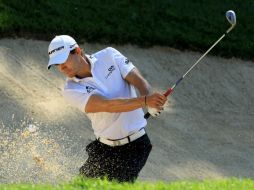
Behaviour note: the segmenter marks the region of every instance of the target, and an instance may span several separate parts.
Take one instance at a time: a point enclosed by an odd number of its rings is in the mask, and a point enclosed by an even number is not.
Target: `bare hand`
[[[147,96],[146,99],[146,105],[149,107],[157,109],[158,111],[163,110],[163,106],[167,100],[167,99],[168,98],[163,95],[159,93],[154,93],[152,94]]]

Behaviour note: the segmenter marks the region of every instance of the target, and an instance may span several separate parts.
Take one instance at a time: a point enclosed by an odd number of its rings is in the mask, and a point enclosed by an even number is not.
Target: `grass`
[[[68,183],[50,184],[4,184],[0,185],[0,190],[26,190],[30,189],[37,190],[45,190],[43,189],[52,190],[82,190],[80,189],[89,190],[254,190],[254,181],[250,179],[236,179],[236,178],[220,180],[215,180],[193,181],[182,181],[169,183],[161,182],[152,183],[150,182],[137,182],[133,184],[125,183],[120,184],[115,182],[110,182],[106,180],[84,180],[77,178]]]
[[[254,0],[242,0],[194,0],[190,1],[182,0],[148,0],[144,1],[136,0],[122,0],[118,1],[112,0],[89,0],[85,1],[79,0],[74,1],[64,0],[46,0],[42,1],[38,0],[0,0],[0,35],[3,37],[21,37],[51,40],[56,34],[69,34],[76,38],[79,42],[83,41],[94,42],[123,44],[128,43],[144,46],[158,45],[176,47],[175,48],[197,50],[203,52],[224,33],[229,26],[224,15],[227,10],[231,9],[235,10],[237,17],[237,26],[223,42],[222,42],[210,53],[223,56],[233,56],[248,59],[253,59],[254,39],[254,16],[253,12],[254,8]]]

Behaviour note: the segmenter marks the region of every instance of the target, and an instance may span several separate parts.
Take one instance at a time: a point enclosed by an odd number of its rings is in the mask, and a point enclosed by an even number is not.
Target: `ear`
[[[81,48],[79,47],[76,48],[76,53],[79,55],[81,55]]]

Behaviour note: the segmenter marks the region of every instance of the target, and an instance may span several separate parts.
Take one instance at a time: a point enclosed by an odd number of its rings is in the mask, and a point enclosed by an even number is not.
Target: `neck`
[[[81,56],[81,65],[82,65],[80,69],[80,72],[77,73],[76,77],[82,79],[80,78],[92,77],[91,68],[91,64],[87,57],[86,56],[84,57]]]

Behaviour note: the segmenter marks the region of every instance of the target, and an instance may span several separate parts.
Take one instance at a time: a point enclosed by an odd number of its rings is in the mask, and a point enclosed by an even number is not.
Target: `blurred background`
[[[224,15],[227,10],[231,9],[235,11],[237,16],[237,26],[234,31],[224,42],[219,44],[211,53],[229,57],[237,57],[247,59],[253,59],[254,27],[254,2],[251,0],[240,1],[242,0],[194,0],[190,1],[182,0],[122,0],[118,1],[112,0],[88,0],[84,1],[80,0],[73,1],[65,0],[25,0],[21,1],[13,0],[0,0],[0,35],[3,37],[20,37],[50,40],[57,34],[68,34],[80,41],[121,44],[135,44],[147,47],[147,46],[158,45],[174,47],[182,49],[189,49],[202,52],[210,46],[220,35],[224,33],[229,25]]]

